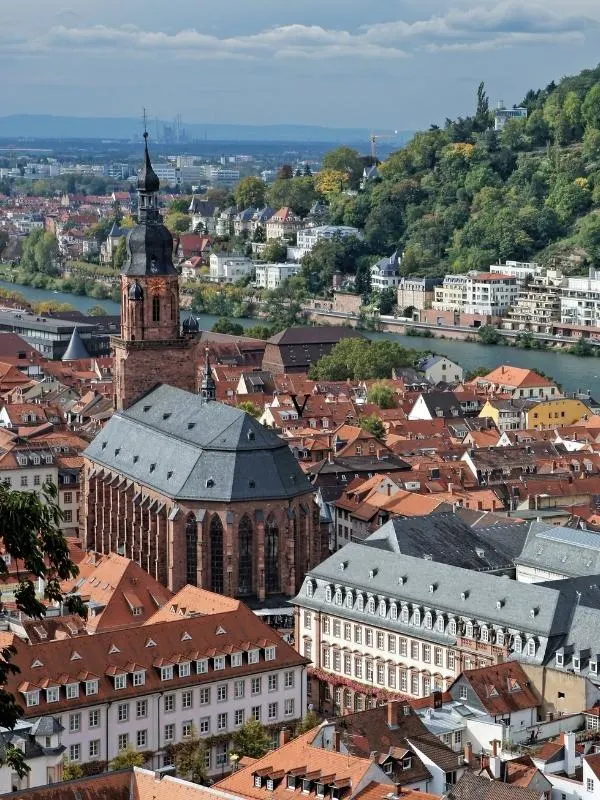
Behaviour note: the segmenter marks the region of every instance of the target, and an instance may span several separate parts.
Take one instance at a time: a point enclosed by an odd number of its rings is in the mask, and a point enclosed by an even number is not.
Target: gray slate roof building
[[[550,525],[538,522],[530,523],[528,535],[522,550],[515,560],[517,568],[530,568],[526,571],[537,570],[544,578],[544,572],[553,577],[573,577],[599,574],[600,570],[600,533],[592,531]]]
[[[265,428],[249,415],[239,409],[216,402],[204,402],[200,396],[166,385],[160,385],[126,410],[116,413],[83,454],[102,467],[117,471],[135,481],[172,498],[192,500],[235,501],[263,499],[286,499],[314,491],[286,443],[273,432]]]
[[[392,552],[430,560],[468,569],[486,572],[512,570],[512,560],[508,554],[495,545],[483,538],[457,515],[450,512],[432,514],[420,517],[394,518],[390,520],[366,539],[365,544]]]

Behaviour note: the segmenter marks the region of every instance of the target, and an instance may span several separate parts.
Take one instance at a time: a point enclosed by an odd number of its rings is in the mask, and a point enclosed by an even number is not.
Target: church
[[[160,218],[158,207],[159,180],[151,166],[146,137],[143,168],[138,179],[139,217],[127,238],[127,257],[121,277],[122,314],[120,335],[113,338],[116,412],[84,453],[83,522],[87,547],[101,553],[115,552],[130,557],[173,592],[188,583],[227,595],[263,601],[270,596],[295,596],[306,573],[326,556],[313,489],[285,442],[242,410],[215,401],[215,387],[207,354],[201,353],[195,321],[180,329],[178,273],[172,262],[173,239]]]

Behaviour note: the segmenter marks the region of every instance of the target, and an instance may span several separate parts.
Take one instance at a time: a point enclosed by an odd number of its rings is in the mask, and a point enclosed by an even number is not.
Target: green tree
[[[494,345],[500,343],[502,339],[501,335],[496,328],[490,325],[485,325],[478,328],[478,333],[481,343],[487,345]]]
[[[63,761],[63,781],[68,781],[77,779],[83,777],[83,771],[82,766],[78,763],[65,758]]]
[[[165,218],[165,225],[173,234],[182,233],[188,231],[191,225],[191,215],[179,212],[169,212]]]
[[[130,746],[119,752],[110,763],[111,770],[118,770],[136,767],[142,767],[146,760],[146,758],[143,753],[136,750]]]
[[[266,232],[265,227],[261,225],[257,225],[255,229],[253,234],[252,241],[256,243],[262,243],[266,242]]]
[[[241,757],[247,756],[253,758],[260,758],[266,754],[271,748],[271,738],[266,729],[262,726],[260,722],[254,719],[250,719],[240,728],[233,734],[231,750]]]
[[[396,305],[397,297],[397,291],[390,287],[379,291],[375,295],[374,299],[380,314],[386,315],[390,315]]]
[[[238,402],[237,407],[251,416],[257,419],[262,415],[263,411],[261,408],[251,401],[246,401]]]
[[[276,239],[269,239],[266,244],[261,257],[268,263],[284,263],[287,258],[287,245]]]
[[[482,132],[486,130],[490,125],[489,100],[487,93],[485,91],[485,84],[482,80],[478,87],[477,94],[477,103],[474,124],[475,129]]]
[[[384,382],[379,382],[372,385],[368,392],[367,397],[368,402],[377,405],[383,409],[388,409],[395,408],[397,404],[396,392],[393,386]]]
[[[244,333],[244,329],[241,324],[232,322],[229,318],[223,317],[213,324],[211,331],[223,334],[228,334],[240,336]]]
[[[249,327],[245,329],[245,335],[251,338],[261,339],[266,340],[270,338],[274,333],[273,329],[266,325],[257,324]]]
[[[361,338],[347,338],[336,344],[328,354],[311,366],[309,377],[314,380],[335,380],[333,381],[391,378],[394,370],[401,367],[414,366],[420,354],[416,351],[407,349],[395,342],[389,340],[373,341]]]
[[[591,87],[585,96],[582,106],[581,111],[584,120],[587,126],[593,128],[600,129],[600,83],[597,83]]]
[[[568,352],[574,355],[581,357],[590,357],[595,355],[595,350],[593,345],[586,339],[580,338],[574,345],[570,347]]]
[[[63,597],[60,586],[61,582],[77,576],[78,570],[69,557],[69,548],[60,528],[62,517],[58,504],[58,491],[54,485],[47,483],[40,493],[13,491],[4,483],[0,483],[0,535],[2,552],[8,554],[13,562],[20,565],[20,582],[13,601],[17,609],[27,617],[39,619],[46,614],[46,604],[39,599],[37,593],[39,584],[44,585],[44,599],[52,604],[64,603],[71,613],[87,614],[79,597]],[[23,712],[12,693],[5,688],[10,675],[18,674],[19,669],[11,660],[16,651],[11,645],[0,649],[0,726],[12,730]],[[19,748],[10,746],[2,760],[22,776],[29,770]],[[9,571],[5,559],[0,559],[0,580],[8,579]],[[4,608],[0,602],[0,612]]]
[[[25,270],[32,272],[38,272],[50,275],[54,275],[58,274],[57,263],[59,252],[56,236],[41,229],[36,229],[26,237],[23,246],[21,265]]]
[[[106,309],[100,305],[94,305],[87,312],[89,316],[107,316],[108,314]]]
[[[262,180],[254,176],[246,176],[238,183],[234,193],[237,207],[241,209],[250,208],[263,208],[265,204],[266,186]]]
[[[297,214],[305,217],[318,196],[312,176],[288,178],[281,178],[275,181],[269,188],[267,192],[267,201],[269,206],[276,209],[289,206]]]
[[[353,236],[343,237],[336,236],[332,238],[319,240],[308,254],[301,259],[301,273],[309,290],[314,292],[318,292],[331,287],[334,272],[341,272],[347,274],[355,273],[360,257],[366,253],[367,248],[363,241]]]
[[[190,206],[190,197],[181,197],[172,201],[169,207],[169,213],[180,213],[187,214]]]
[[[174,760],[177,772],[180,777],[186,780],[197,784],[204,785],[208,783],[208,774],[206,766],[206,745],[198,736],[194,727],[192,725],[192,734],[189,738],[175,746],[174,751]]]
[[[310,710],[297,725],[294,732],[295,737],[300,736],[312,730],[320,724],[321,720],[315,712]]]
[[[348,184],[350,188],[356,189],[359,187],[364,169],[364,164],[357,150],[346,146],[341,146],[326,153],[323,159],[323,170],[332,170],[348,174]]]
[[[121,271],[125,263],[127,256],[127,246],[126,237],[124,236],[120,239],[115,251],[113,255],[113,265],[117,270]]]
[[[600,212],[594,212],[583,218],[580,225],[577,237],[580,244],[586,251],[591,261],[596,265],[600,265]]]
[[[382,419],[375,414],[372,414],[359,417],[359,426],[364,430],[368,432],[378,439],[382,440],[385,438],[386,432]]]

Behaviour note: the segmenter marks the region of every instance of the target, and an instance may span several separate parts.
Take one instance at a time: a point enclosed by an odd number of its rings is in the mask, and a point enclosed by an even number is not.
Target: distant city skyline
[[[600,6],[596,0],[546,0],[542,3],[450,0],[380,0],[370,4],[357,0],[286,0],[261,0],[249,7],[240,0],[206,0],[195,6],[184,0],[171,0],[170,4],[115,0],[71,0],[60,7],[45,0],[21,0],[0,11],[0,65],[6,78],[2,93],[4,114],[43,114],[130,117],[146,106],[151,117],[171,119],[180,111],[187,123],[300,124],[379,129],[419,129],[473,111],[476,85],[484,79],[492,106],[502,99],[508,106],[519,102],[527,90],[597,64],[600,41]]]

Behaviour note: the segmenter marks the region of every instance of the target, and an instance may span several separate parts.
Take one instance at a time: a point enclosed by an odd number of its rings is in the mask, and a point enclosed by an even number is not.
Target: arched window
[[[470,639],[473,638],[473,626],[472,622],[469,621],[465,623],[465,637]]]
[[[426,628],[431,629],[432,627],[432,616],[431,612],[427,611],[425,615],[424,620],[424,624]]]
[[[170,316],[171,320],[174,320],[176,316],[176,297],[175,292],[171,293],[170,312]]]
[[[404,605],[401,610],[401,622],[407,624],[408,624],[409,620],[409,611],[408,606]]]
[[[375,600],[373,597],[369,597],[367,604],[367,611],[370,615],[375,613]]]
[[[280,591],[279,565],[279,528],[274,517],[270,516],[265,523],[265,589],[267,593],[276,593]]]
[[[456,620],[450,620],[448,626],[448,634],[451,636],[456,636],[457,628]]]
[[[521,653],[523,648],[523,642],[521,636],[517,634],[514,638],[514,652],[519,653]]]
[[[386,602],[383,598],[379,601],[378,612],[380,616],[385,617],[387,612],[387,607]]]
[[[351,608],[353,607],[353,594],[351,590],[347,591],[345,599],[345,603],[346,607]]]
[[[482,642],[487,643],[489,640],[489,632],[487,626],[483,625],[481,628],[481,633],[480,637]]]
[[[152,299],[152,320],[156,323],[160,322],[160,297],[156,294]]]
[[[198,555],[197,552],[198,541],[197,528],[197,523],[195,515],[192,512],[188,517],[185,530],[186,542],[186,583],[193,585],[197,585]]]
[[[445,621],[443,616],[439,615],[437,618],[436,623],[437,631],[443,633],[445,628]]]
[[[364,609],[364,598],[362,594],[358,594],[357,599],[357,610],[362,612]]]
[[[390,606],[390,616],[392,620],[396,620],[398,615],[398,611],[397,606],[395,602],[392,602]]]
[[[421,614],[420,609],[416,608],[413,613],[413,623],[416,627],[421,625]]]
[[[325,598],[327,602],[331,602],[332,598],[332,591],[331,586],[326,586],[325,593]]]
[[[210,544],[211,576],[211,591],[222,594],[224,590],[223,549],[223,527],[219,516],[216,513],[211,519],[209,532]]]
[[[342,592],[341,588],[338,587],[335,592],[334,601],[335,605],[341,605],[342,603]]]
[[[504,630],[498,630],[496,633],[496,644],[500,646],[504,646],[505,640]]]
[[[253,588],[253,530],[251,521],[248,515],[244,515],[240,521],[238,528],[238,594],[242,596],[252,594]],[[312,590],[312,582],[308,582]]]

